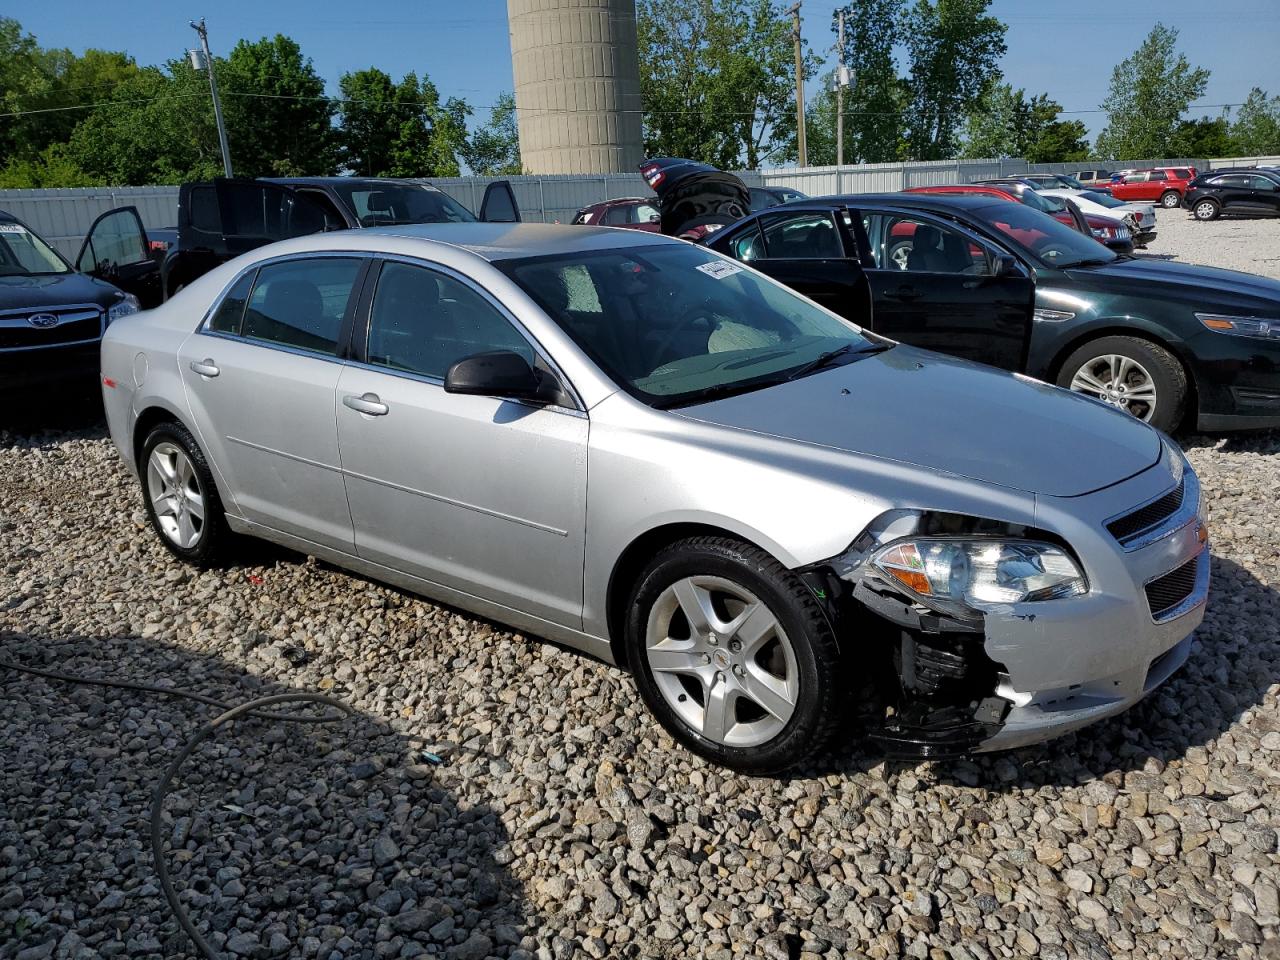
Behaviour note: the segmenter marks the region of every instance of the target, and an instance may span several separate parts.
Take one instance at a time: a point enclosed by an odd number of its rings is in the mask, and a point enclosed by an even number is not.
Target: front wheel
[[[825,748],[842,722],[846,699],[835,636],[813,596],[797,576],[759,548],[727,538],[701,537],[680,541],[657,554],[641,576],[632,595],[625,630],[627,653],[643,699],[669,733],[693,752],[736,771],[758,775],[774,774],[805,763]]]
[[[1160,198],[1161,205],[1165,208],[1175,208],[1179,206],[1181,202],[1181,196],[1176,190],[1168,190]]]
[[[1100,338],[1077,349],[1065,360],[1057,380],[1059,386],[1094,397],[1168,432],[1176,428],[1183,417],[1188,391],[1187,376],[1180,363],[1169,351],[1158,345],[1135,337],[1110,336]]]
[[[1196,203],[1193,209],[1194,217],[1200,221],[1211,221],[1217,218],[1220,213],[1220,208],[1218,204],[1212,201],[1203,200]]]

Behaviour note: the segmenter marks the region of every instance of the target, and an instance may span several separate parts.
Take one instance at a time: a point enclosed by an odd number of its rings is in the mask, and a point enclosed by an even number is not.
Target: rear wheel
[[[210,470],[202,452],[189,431],[178,422],[165,422],[154,427],[144,441],[140,465],[145,507],[151,524],[166,548],[181,560],[198,565],[210,565],[220,558],[230,537],[219,496]]]
[[[1183,416],[1188,391],[1186,374],[1178,360],[1163,347],[1135,337],[1112,336],[1100,338],[1077,349],[1064,362],[1057,381],[1058,385],[1099,399],[1167,432],[1177,427]]]
[[[1181,196],[1176,190],[1168,190],[1160,198],[1161,205],[1166,208],[1175,208],[1179,206],[1181,202]]]
[[[1216,202],[1209,200],[1200,200],[1194,205],[1193,212],[1196,219],[1202,221],[1210,221],[1216,219],[1220,214],[1220,207]]]
[[[913,248],[913,241],[908,239],[899,241],[891,245],[888,250],[887,257],[888,263],[884,269],[897,269],[903,271],[907,270],[909,258]]]
[[[801,765],[823,750],[839,727],[847,694],[843,687],[839,653],[831,629],[809,590],[794,574],[760,549],[728,538],[702,537],[681,541],[660,552],[641,575],[629,608],[624,641],[640,692],[652,712],[674,738],[707,759],[744,773],[766,775]]]

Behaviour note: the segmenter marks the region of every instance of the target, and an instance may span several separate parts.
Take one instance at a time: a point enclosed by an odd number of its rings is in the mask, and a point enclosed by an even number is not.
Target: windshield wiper
[[[838,359],[845,356],[860,355],[868,355],[885,351],[890,348],[890,344],[870,343],[862,346],[856,346],[852,344],[846,344],[838,348],[821,353],[810,361],[791,371],[785,378],[787,382],[795,380],[832,365]]]

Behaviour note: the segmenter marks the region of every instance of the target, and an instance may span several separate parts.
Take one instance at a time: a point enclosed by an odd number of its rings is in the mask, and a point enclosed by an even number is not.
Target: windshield
[[[1052,203],[1038,192],[1030,189],[1025,189],[1020,194],[1014,193],[1022,204],[1038,211],[1047,213],[1062,209],[1057,203]],[[1010,192],[1014,192],[1017,188],[1011,188]]]
[[[0,222],[0,276],[20,276],[62,274],[72,272],[67,263],[42,239],[17,222]]]
[[[1110,195],[1086,190],[1080,195],[1085,199],[1104,207],[1113,208],[1126,206],[1125,202],[1117,199]]]
[[[333,183],[333,188],[356,215],[362,227],[424,223],[461,222],[475,222],[477,217],[443,192],[423,185],[402,183],[375,183],[367,181],[354,181],[350,183]]]
[[[672,243],[513,260],[497,263],[619,385],[650,405],[666,408],[765,387],[886,346],[812,302],[741,266],[693,245]]]
[[[974,211],[978,217],[1032,254],[1045,266],[1062,269],[1086,264],[1109,263],[1117,259],[1116,255],[1099,242],[1063,224],[1052,217],[1023,206],[1005,203],[997,203]]]

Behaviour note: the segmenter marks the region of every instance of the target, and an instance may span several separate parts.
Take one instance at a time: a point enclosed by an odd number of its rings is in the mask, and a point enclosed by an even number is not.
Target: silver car
[[[691,244],[637,231],[538,225],[452,224],[322,234],[261,248],[213,271],[162,307],[112,324],[102,347],[103,390],[113,442],[142,483],[145,507],[164,546],[186,562],[209,563],[236,534],[264,538],[629,667],[647,704],[675,738],[715,763],[762,774],[805,763],[837,737],[869,738],[893,756],[936,756],[1013,747],[1070,731],[1133,705],[1185,662],[1207,598],[1209,563],[1197,478],[1179,450],[1156,430],[1097,402],[1029,379],[879,339],[749,268]]]

